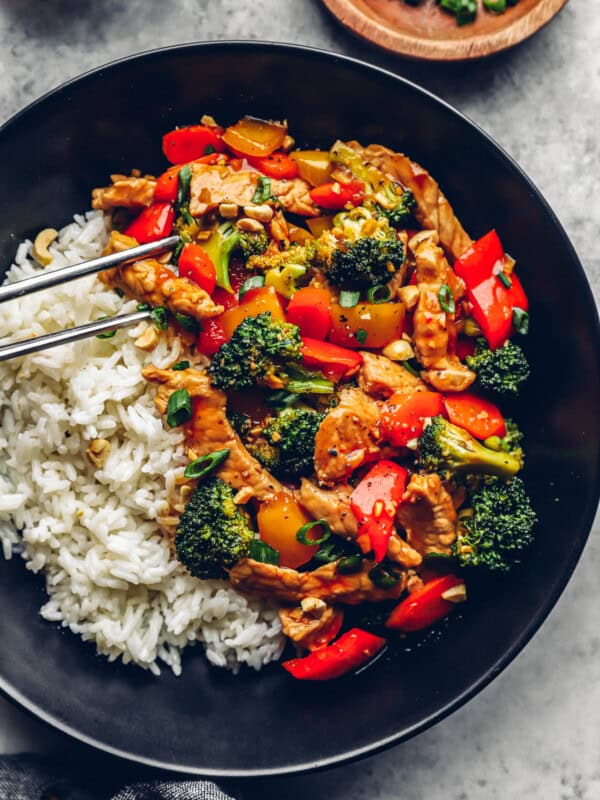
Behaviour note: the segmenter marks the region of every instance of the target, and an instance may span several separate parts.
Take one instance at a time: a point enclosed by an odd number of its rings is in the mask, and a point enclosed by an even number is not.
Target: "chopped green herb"
[[[167,422],[170,427],[176,427],[190,420],[192,415],[191,397],[189,393],[186,389],[178,389],[172,393],[169,397],[167,409]]]
[[[359,328],[355,333],[355,337],[360,344],[364,344],[368,338],[368,334],[366,330]]]
[[[401,576],[398,572],[382,563],[379,563],[370,570],[369,577],[374,584],[379,588],[384,589],[389,589],[394,587],[399,581]]]
[[[321,545],[331,537],[332,533],[331,528],[325,519],[319,519],[321,520],[312,521],[304,525],[296,532],[296,540],[305,545]],[[322,528],[323,532],[321,538],[315,539],[308,537],[308,533],[312,528],[317,526]]]
[[[180,170],[178,174],[178,185],[176,203],[178,207],[188,203],[191,180],[191,171],[190,166],[186,163]]]
[[[358,303],[360,299],[360,291],[341,290],[339,297],[339,306],[346,308],[350,308],[355,307]]]
[[[361,569],[362,560],[362,556],[358,554],[343,557],[336,563],[336,571],[340,574],[349,574],[357,572]]]
[[[229,456],[230,449],[221,449],[200,457],[190,462],[187,466],[184,472],[184,477],[190,479],[201,479],[212,472]]]
[[[252,539],[250,542],[249,556],[256,561],[263,563],[278,565],[279,563],[280,556],[279,552],[266,543],[258,539]]]
[[[117,332],[115,328],[114,330],[105,331],[105,332],[97,334],[95,338],[102,339],[108,339],[114,337]],[[99,321],[109,319],[108,315],[104,315],[100,317],[95,321]]]
[[[387,302],[391,299],[391,291],[388,285],[384,284],[380,284],[373,287],[368,290],[367,295],[369,302],[376,304]]]
[[[117,287],[114,290],[118,297],[123,298],[125,293],[124,292],[123,290]]]
[[[197,333],[200,329],[200,325],[198,321],[192,317],[188,315],[178,313],[174,313],[174,317],[177,323],[186,331],[192,333]]]
[[[136,310],[139,312],[146,311],[150,311],[152,307],[149,304],[145,303],[141,303],[137,305]]]
[[[526,335],[529,330],[529,316],[528,312],[521,308],[515,307],[513,311],[512,319],[515,330],[522,335]]]
[[[191,363],[187,360],[183,360],[178,362],[171,367],[172,370],[177,371],[181,371],[189,368]]]
[[[262,204],[268,201],[271,196],[271,179],[264,176],[259,176],[256,189],[252,199],[252,202],[256,204]]]
[[[149,316],[154,325],[161,330],[166,330],[168,327],[168,313],[166,308],[162,306],[158,306],[153,308]]]
[[[263,287],[265,284],[265,275],[257,275],[247,279],[240,288],[238,297],[241,299],[249,290]]]
[[[438,296],[441,308],[447,313],[453,314],[455,311],[455,300],[451,289],[447,284],[443,284],[438,291]]]
[[[210,155],[216,152],[216,150],[213,145],[209,144],[205,147],[204,151],[204,155]]]
[[[499,279],[506,289],[510,289],[512,285],[512,282],[509,276],[507,275],[502,271],[500,271],[497,275],[498,279]]]

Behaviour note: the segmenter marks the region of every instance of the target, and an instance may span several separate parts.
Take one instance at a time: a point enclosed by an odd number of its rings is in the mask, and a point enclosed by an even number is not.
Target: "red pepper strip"
[[[455,262],[454,270],[465,282],[468,298],[472,305],[472,316],[480,327],[491,349],[495,349],[503,344],[513,332],[512,318],[514,307],[528,310],[528,301],[520,281],[513,272],[509,277],[512,286],[507,289],[498,277],[498,273],[502,270],[504,262],[504,252],[496,232],[492,230],[476,242]]]
[[[202,327],[197,339],[197,350],[207,356],[213,356],[228,339],[217,317],[203,320]]]
[[[487,400],[470,393],[465,392],[458,394],[444,395],[444,404],[449,421],[466,430],[478,439],[484,440],[491,436],[503,437],[506,433],[505,421],[499,408]]]
[[[168,203],[155,203],[155,204],[143,210],[133,221],[123,233],[135,239],[141,244],[155,241],[169,235],[173,227],[175,214],[172,205]]]
[[[387,554],[389,540],[393,531],[395,515],[404,494],[408,474],[406,469],[389,460],[382,460],[375,465],[360,482],[353,491],[350,498],[351,508],[358,522],[359,538],[366,535],[374,555],[375,562],[380,562]]]
[[[337,608],[331,620],[319,634],[312,640],[308,642],[306,646],[311,652],[326,646],[338,635],[343,623],[344,617],[344,611]]]
[[[334,380],[349,377],[357,371],[362,363],[363,359],[360,353],[326,342],[308,337],[302,337],[302,353],[304,366],[320,369],[326,376]]]
[[[197,244],[191,243],[185,245],[180,254],[178,261],[178,271],[180,276],[185,277],[191,280],[203,289],[210,295],[215,288],[216,282],[216,272],[214,264],[203,248]]]
[[[441,393],[426,391],[424,392],[416,392],[410,395],[399,393],[393,395],[384,403],[381,413],[381,434],[384,439],[396,447],[406,446],[409,441],[419,437],[422,433],[426,419],[443,413],[443,397]]]
[[[331,305],[331,295],[327,289],[312,287],[306,287],[298,290],[290,300],[287,310],[287,320],[291,323],[299,326],[301,335],[320,340],[325,340],[330,330],[332,322]]]
[[[437,621],[447,616],[455,607],[456,603],[444,599],[442,595],[450,589],[464,583],[463,579],[453,575],[448,575],[431,580],[400,602],[393,611],[385,624],[387,628],[409,632],[420,630],[428,627]]]
[[[173,164],[184,164],[209,154],[206,150],[221,152],[225,151],[226,147],[218,131],[211,127],[200,125],[195,125],[175,129],[164,135],[162,141],[163,152],[168,161]]]
[[[154,192],[154,201],[160,201],[175,202],[177,198],[178,184],[179,173],[183,165],[181,164],[176,164],[165,171],[157,180]],[[222,153],[213,153],[194,160],[191,164],[197,163],[214,164],[220,161],[227,161],[227,156]]]
[[[275,152],[267,156],[261,157],[245,156],[248,163],[266,176],[281,180],[286,179],[292,179],[298,176],[298,170],[296,162],[286,154],[281,152]]]
[[[365,193],[365,185],[363,181],[357,180],[353,180],[346,183],[336,181],[325,183],[316,187],[309,192],[310,196],[314,203],[322,208],[336,210],[341,210],[348,204],[355,206],[360,205],[364,199]]]
[[[316,650],[305,657],[289,660],[281,664],[294,678],[301,680],[330,680],[341,676],[365,664],[377,654],[387,644],[385,639],[358,628],[352,628],[331,645]]]

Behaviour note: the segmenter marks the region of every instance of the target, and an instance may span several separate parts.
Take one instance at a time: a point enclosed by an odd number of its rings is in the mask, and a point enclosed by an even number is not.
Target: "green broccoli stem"
[[[518,458],[507,452],[492,450],[483,446],[461,428],[450,423],[446,423],[442,447],[443,457],[449,457],[456,462],[456,471],[460,471],[478,474],[489,474],[507,478],[516,475],[521,468],[521,463]]]

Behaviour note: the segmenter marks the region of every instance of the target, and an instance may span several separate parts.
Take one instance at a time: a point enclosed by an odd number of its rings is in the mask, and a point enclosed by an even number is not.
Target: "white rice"
[[[179,355],[170,351],[165,334],[151,355],[134,346],[134,341],[144,328],[145,323],[104,340],[94,338],[0,364],[0,549],[6,559],[19,552],[32,572],[44,571],[49,599],[41,609],[43,618],[70,628],[111,660],[121,658],[159,674],[159,660],[180,674],[182,648],[201,640],[210,663],[237,670],[243,662],[256,669],[279,656],[284,645],[277,613],[271,605],[241,596],[224,581],[201,581],[188,575],[172,556],[156,521],[167,509],[167,496],[186,462],[182,431],[165,429],[153,405],[154,388],[141,379],[141,367],[150,362],[164,367]],[[3,305],[0,321],[0,343],[41,335],[108,315],[135,310],[136,301],[122,301],[117,294],[92,276]],[[106,221],[101,212],[88,212],[63,229],[52,247],[52,269],[99,255],[107,239]],[[17,281],[39,270],[28,241],[21,244],[6,280]],[[95,437],[110,441],[110,454],[102,468],[93,467],[84,452]]]

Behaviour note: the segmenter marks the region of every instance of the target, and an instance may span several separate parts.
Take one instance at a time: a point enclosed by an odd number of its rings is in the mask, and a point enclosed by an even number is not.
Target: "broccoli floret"
[[[393,275],[400,267],[404,261],[404,248],[402,242],[394,238],[382,240],[371,237],[363,237],[345,247],[341,246],[333,252],[330,266],[327,272],[327,276],[332,283],[339,286],[355,289],[364,289],[380,284],[387,284]]]
[[[265,276],[265,285],[274,287],[278,293],[289,299],[304,281],[311,263],[312,249],[310,253],[307,248],[300,246],[293,246],[286,250],[273,253],[266,256],[253,256],[246,265],[250,269],[263,271]]]
[[[325,415],[311,409],[303,409],[289,408],[281,412],[276,419],[269,423],[263,431],[263,435],[267,441],[279,451],[279,461],[271,469],[277,477],[293,479],[308,475],[314,471],[314,460],[315,438],[319,427]]]
[[[399,197],[395,190],[392,192],[387,193],[391,201],[397,203],[391,208],[387,208],[377,203],[377,208],[378,214],[386,217],[393,228],[400,229],[408,227],[413,220],[413,215],[416,204],[413,194],[408,190],[403,191]]]
[[[476,373],[479,384],[482,388],[501,395],[516,396],[522,383],[529,377],[530,371],[527,359],[522,349],[518,344],[508,341],[503,346],[492,351],[484,338],[478,338],[475,352],[466,358],[467,365]]]
[[[226,576],[226,570],[248,555],[250,543],[254,536],[247,519],[234,502],[234,492],[225,482],[215,476],[199,483],[187,504],[181,516],[174,541],[177,558],[193,576],[204,579],[222,578]]]
[[[490,437],[483,442],[485,446],[494,450],[508,452],[519,458],[523,464],[524,456],[522,446],[523,435],[515,422],[507,418],[505,421],[506,429],[506,433],[504,437],[494,436]]]
[[[537,519],[520,477],[505,481],[496,478],[486,478],[471,499],[472,509],[466,509],[461,516],[458,537],[453,545],[452,552],[462,566],[484,567],[490,570],[507,571],[514,564],[518,562],[521,551],[530,544],[533,538],[532,531]]]
[[[246,414],[240,412],[228,411],[227,416],[232,426],[239,436],[243,439],[249,434],[252,427],[253,427],[251,418]]]
[[[487,474],[496,475],[507,479],[515,475],[522,467],[521,458],[517,455],[484,447],[465,430],[447,421],[442,416],[437,416],[427,425],[418,441],[416,462],[418,467],[428,472],[436,472],[449,479],[455,473]]]
[[[244,260],[261,255],[265,252],[269,244],[269,238],[265,230],[255,232],[240,232],[238,245]]]
[[[283,389],[300,394],[306,393],[327,394],[333,392],[333,384],[317,372],[311,372],[302,368],[301,339],[298,326],[272,319],[270,311],[254,317],[248,317],[236,328],[230,340],[222,345],[213,358],[208,370],[213,385],[219,389],[245,391],[257,385],[273,389]]]

